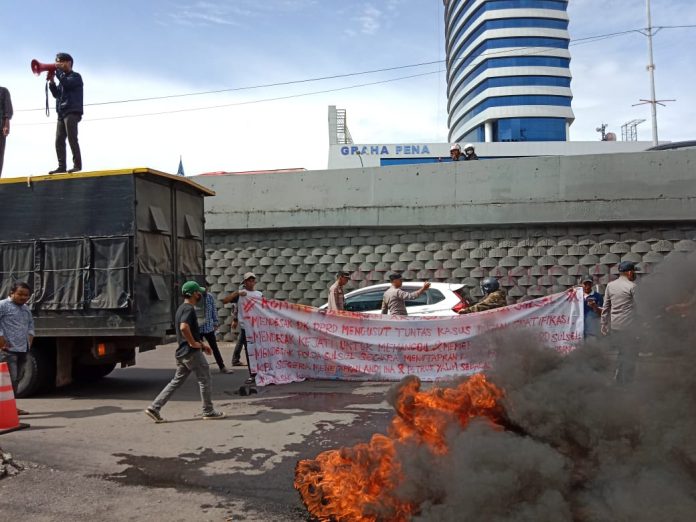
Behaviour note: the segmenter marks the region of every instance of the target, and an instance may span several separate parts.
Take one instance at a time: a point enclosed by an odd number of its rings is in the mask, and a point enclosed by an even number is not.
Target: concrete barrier
[[[527,158],[377,168],[312,171],[285,174],[202,176],[195,180],[215,190],[219,196],[206,200],[208,230],[226,230],[325,227],[487,225],[562,223],[660,221],[689,220],[696,216],[696,150],[603,155]]]

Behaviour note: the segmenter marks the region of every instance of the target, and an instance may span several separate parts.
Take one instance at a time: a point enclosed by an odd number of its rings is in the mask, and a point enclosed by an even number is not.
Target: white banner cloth
[[[402,317],[341,312],[324,312],[311,307],[267,299],[247,299],[240,313],[244,314],[247,326],[246,332],[251,368],[257,373],[256,380],[258,385],[290,383],[309,379],[397,381],[407,375],[415,375],[424,381],[446,380],[482,371],[484,364],[470,362],[467,354],[475,337],[492,330],[507,329],[529,329],[537,333],[541,342],[560,352],[570,352],[583,337],[583,302],[582,289],[578,288],[534,300],[484,312],[448,317]]]

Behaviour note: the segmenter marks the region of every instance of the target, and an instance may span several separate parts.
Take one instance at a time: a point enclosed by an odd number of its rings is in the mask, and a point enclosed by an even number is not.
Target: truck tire
[[[56,360],[55,350],[54,346],[50,344],[36,343],[28,353],[23,367],[20,371],[17,393],[17,397],[21,398],[52,390],[55,386]]]
[[[114,362],[98,365],[80,365],[76,364],[73,368],[73,381],[77,383],[87,383],[94,382],[105,377],[115,369],[116,363]]]

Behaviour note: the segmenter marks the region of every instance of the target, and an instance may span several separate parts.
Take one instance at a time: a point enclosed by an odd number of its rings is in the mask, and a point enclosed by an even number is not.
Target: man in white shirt
[[[237,302],[237,315],[233,321],[232,326],[235,330],[239,324],[240,328],[240,334],[233,355],[232,366],[242,366],[241,357],[242,347],[246,350],[248,365],[249,363],[250,380],[252,380],[255,374],[251,369],[247,339],[246,335],[247,327],[245,319],[246,314],[244,308],[245,302],[250,298],[260,298],[263,296],[261,292],[255,289],[256,282],[256,278],[255,274],[251,272],[246,272],[243,277],[242,287],[239,292],[238,297],[235,301]]]

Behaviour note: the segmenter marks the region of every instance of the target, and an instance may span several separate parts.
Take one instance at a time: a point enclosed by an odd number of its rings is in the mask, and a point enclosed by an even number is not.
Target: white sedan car
[[[464,291],[464,285],[455,283],[443,283],[433,282],[427,291],[414,300],[406,302],[408,314],[413,316],[436,315],[440,316],[457,315],[458,311],[467,307],[470,303]],[[386,283],[361,288],[345,294],[345,310],[370,314],[381,314],[383,294],[391,285]],[[408,281],[403,283],[401,288],[407,292],[414,292],[423,286],[423,282]],[[329,304],[324,304],[320,309],[326,309]]]

